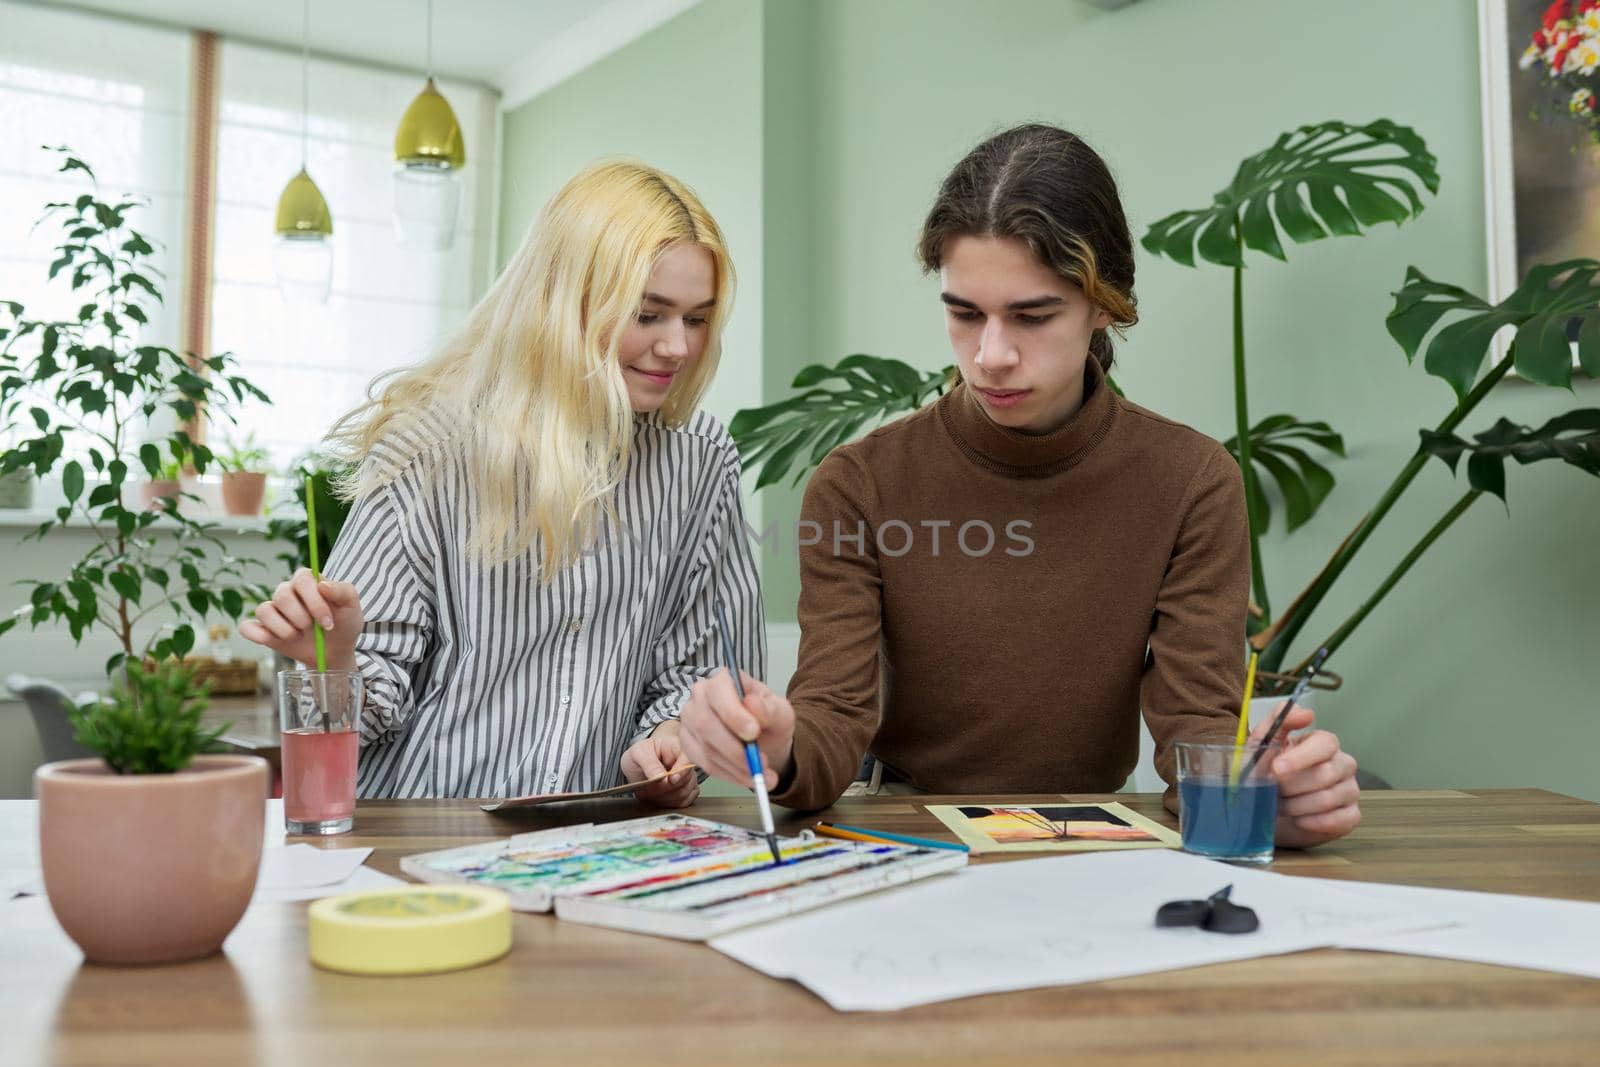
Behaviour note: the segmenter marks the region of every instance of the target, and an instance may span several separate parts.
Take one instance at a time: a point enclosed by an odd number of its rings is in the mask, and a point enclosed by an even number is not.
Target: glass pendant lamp
[[[301,142],[302,151],[301,168],[284,189],[277,206],[273,263],[279,289],[285,299],[295,301],[326,302],[331,288],[333,260],[331,215],[326,200],[308,172],[306,164],[309,66],[309,0],[305,0],[303,7]]]
[[[443,251],[453,244],[461,195],[461,174],[466,162],[464,140],[459,122],[446,98],[438,90],[433,77],[432,54],[432,0],[427,1],[427,79],[423,89],[408,107],[395,134],[394,221],[398,240],[403,246]]]

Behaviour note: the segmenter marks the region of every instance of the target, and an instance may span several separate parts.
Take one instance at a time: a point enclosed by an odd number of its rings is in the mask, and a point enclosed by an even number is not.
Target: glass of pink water
[[[277,674],[277,687],[282,735],[281,757],[286,831],[290,834],[326,835],[347,832],[353,828],[357,771],[358,729],[363,693],[362,675],[355,671],[288,670]]]

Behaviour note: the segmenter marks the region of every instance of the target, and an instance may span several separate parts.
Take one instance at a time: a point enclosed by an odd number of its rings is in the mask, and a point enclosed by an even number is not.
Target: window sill
[[[209,523],[224,531],[266,535],[269,520],[263,516],[232,516],[186,511],[186,516],[197,521]],[[22,509],[0,508],[0,529],[22,529],[31,530],[48,521],[53,522],[57,519],[54,509]],[[74,513],[67,521],[67,528],[88,529],[91,523],[80,513]],[[150,529],[157,530],[168,528],[162,524],[158,524]]]

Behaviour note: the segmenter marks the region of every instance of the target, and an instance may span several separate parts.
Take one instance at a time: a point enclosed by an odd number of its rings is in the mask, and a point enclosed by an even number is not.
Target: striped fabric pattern
[[[485,567],[466,549],[475,502],[473,483],[458,449],[438,444],[401,469],[394,481],[356,500],[325,570],[325,576],[355,584],[366,621],[356,654],[365,682],[358,792],[362,798],[496,797],[599,788],[621,783],[619,760],[625,748],[680,711],[693,684],[722,667],[712,599],[719,593],[727,607],[742,668],[760,678],[766,670],[766,651],[759,582],[739,495],[739,460],[732,441],[714,417],[698,411],[684,427],[668,427],[655,415],[636,416],[631,454],[615,496],[617,518],[579,560],[542,585],[535,574],[536,549],[506,563]],[[392,462],[395,454],[378,447],[368,462]]]

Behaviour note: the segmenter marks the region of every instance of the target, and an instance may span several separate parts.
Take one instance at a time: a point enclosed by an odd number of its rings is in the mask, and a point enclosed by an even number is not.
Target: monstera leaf
[[[756,489],[779,482],[798,465],[793,481],[797,483],[834,448],[853,439],[865,427],[902,412],[915,410],[940,389],[951,369],[924,373],[898,360],[855,353],[831,367],[817,363],[803,368],[793,381],[792,388],[806,390],[798,395],[770,405],[738,411],[728,426],[746,468],[759,465]]]
[[[1446,380],[1462,399],[1473,387],[1495,334],[1504,327],[1514,326],[1513,367],[1525,379],[1550,386],[1571,387],[1572,363],[1569,330],[1575,320],[1580,364],[1591,377],[1600,377],[1600,288],[1595,285],[1600,260],[1578,259],[1531,268],[1520,286],[1503,302],[1493,305],[1463,288],[1432,281],[1414,267],[1408,269],[1406,280],[1387,319],[1388,330],[1412,362],[1421,344],[1443,317],[1454,312],[1468,312],[1437,331],[1427,345],[1423,365],[1429,373]]]
[[[1251,461],[1260,477],[1248,481],[1255,497],[1250,508],[1252,531],[1258,537],[1265,533],[1271,522],[1271,506],[1261,486],[1265,477],[1272,477],[1284,499],[1286,528],[1292,532],[1311,518],[1335,486],[1335,479],[1331,472],[1308,453],[1305,446],[1312,446],[1345,457],[1343,438],[1325,422],[1303,422],[1290,415],[1279,414],[1262,419],[1250,432]],[[1234,460],[1239,461],[1238,438],[1236,434],[1224,443]]]
[[[1243,266],[1234,225],[1238,219],[1244,246],[1285,260],[1279,229],[1296,243],[1307,243],[1333,235],[1358,235],[1363,227],[1385,222],[1402,223],[1422,212],[1418,185],[1436,194],[1439,182],[1435,158],[1415,131],[1385,119],[1359,126],[1333,121],[1305,126],[1280,136],[1271,147],[1243,161],[1230,185],[1215,195],[1212,206],[1174,213],[1153,223],[1141,241],[1146,249],[1192,267],[1196,257],[1225,266]]]
[[[1467,471],[1469,483],[1473,489],[1494,494],[1505,502],[1505,459],[1510,458],[1524,465],[1555,457],[1592,475],[1600,476],[1600,409],[1579,409],[1553,418],[1537,429],[1530,429],[1502,418],[1489,429],[1474,435],[1475,444],[1447,432],[1421,431],[1423,452],[1438,457],[1455,472],[1462,454],[1468,455]]]

